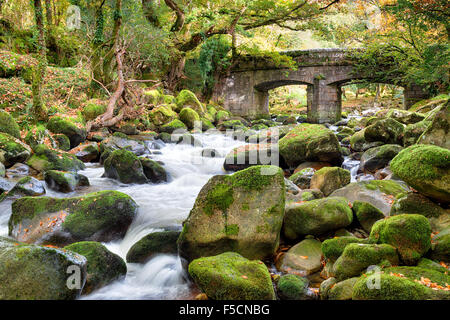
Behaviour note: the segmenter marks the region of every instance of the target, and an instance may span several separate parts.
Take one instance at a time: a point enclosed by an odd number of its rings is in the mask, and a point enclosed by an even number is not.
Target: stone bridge
[[[341,119],[341,87],[350,81],[373,78],[372,74],[356,75],[352,72],[352,63],[348,50],[338,49],[318,49],[316,50],[306,50],[285,53],[293,58],[299,69],[293,70],[278,66],[270,59],[245,56],[241,57],[227,78],[222,79],[221,85],[217,87],[213,95],[215,99],[222,99],[226,108],[235,114],[250,118],[255,118],[269,113],[269,90],[288,85],[307,85],[307,97],[308,121],[312,123],[335,123]],[[419,86],[404,87],[404,103],[407,108],[420,100],[427,97]]]

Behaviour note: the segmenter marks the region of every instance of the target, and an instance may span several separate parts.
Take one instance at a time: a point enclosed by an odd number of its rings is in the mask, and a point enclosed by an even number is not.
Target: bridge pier
[[[308,122],[313,123],[335,123],[341,119],[341,112],[342,108],[341,103],[341,89],[339,86],[331,85],[327,85],[324,80],[316,79],[314,81],[314,85],[309,85],[307,90],[308,104]]]
[[[404,106],[406,110],[413,106],[416,103],[422,100],[430,98],[429,94],[425,92],[421,86],[417,85],[410,85],[404,89]]]

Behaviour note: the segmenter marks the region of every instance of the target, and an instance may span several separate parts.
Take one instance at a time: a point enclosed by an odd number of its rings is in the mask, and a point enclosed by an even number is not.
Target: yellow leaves
[[[308,258],[308,256],[300,256],[301,259],[307,260]]]
[[[445,287],[437,284],[438,283],[433,283],[430,279],[423,277],[422,276],[420,280],[415,279],[414,281],[418,283],[428,287],[434,290],[439,290],[450,291],[450,284],[449,286],[446,282]]]

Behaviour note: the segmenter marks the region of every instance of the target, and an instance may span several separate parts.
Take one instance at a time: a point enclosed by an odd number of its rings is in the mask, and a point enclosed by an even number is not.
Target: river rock
[[[80,160],[86,163],[89,162],[98,162],[100,157],[100,149],[98,143],[92,142],[90,143],[84,144],[77,147],[69,151],[69,153],[74,155]]]
[[[74,148],[86,140],[87,134],[86,130],[81,124],[76,122],[69,118],[64,118],[59,116],[51,117],[47,124],[47,128],[53,133],[58,134],[63,134],[67,136],[70,140],[71,148]]]
[[[297,275],[289,274],[288,275],[284,275],[279,278],[277,285],[277,289],[279,297],[283,300],[309,300],[312,298],[308,294],[308,279],[304,278]]]
[[[435,146],[427,145],[415,145],[400,152],[391,162],[391,169],[395,174],[409,185],[424,195],[431,198],[445,203],[450,202],[450,150]]]
[[[172,110],[171,106],[166,105],[162,105],[155,108],[151,110],[149,114],[149,118],[153,124],[157,126],[161,126],[170,122],[174,120],[178,117],[176,112]]]
[[[373,226],[370,235],[370,240],[376,243],[380,243],[389,244],[397,248],[400,257],[405,264],[410,265],[416,264],[420,259],[431,247],[431,227],[429,222],[424,216],[416,214],[404,214],[391,217],[378,221]]]
[[[429,127],[431,123],[431,121],[426,120],[413,124],[407,125],[405,129],[403,141],[403,146],[407,147],[411,146],[417,143],[419,139],[422,135]]]
[[[124,236],[137,211],[137,205],[132,198],[125,194],[115,191],[103,191],[73,198],[56,198],[44,197],[40,198],[24,197],[13,202],[11,216],[9,220],[9,235],[22,242],[56,245],[64,245],[80,241],[94,241],[107,242],[120,239]]]
[[[368,142],[365,137],[365,129],[364,129],[357,132],[350,137],[350,145],[352,150],[359,152],[363,152],[369,149],[383,145],[384,143],[380,141]]]
[[[234,149],[226,156],[223,167],[227,171],[239,171],[248,168],[252,166],[261,165],[269,165],[274,164],[278,161],[279,157],[273,158],[271,153],[277,154],[278,150],[275,145],[271,144],[249,144]]]
[[[88,294],[95,290],[103,287],[120,278],[125,276],[127,272],[127,267],[125,261],[117,255],[109,251],[105,246],[98,242],[91,242],[88,241],[84,242],[78,242],[65,247],[65,250],[71,251],[83,256],[87,259],[87,278],[86,283],[82,291],[83,294]]]
[[[164,125],[160,128],[160,132],[166,133],[169,134],[173,134],[174,132],[178,132],[178,133],[187,131],[188,128],[187,127],[183,122],[178,119],[176,119]]]
[[[433,237],[432,250],[431,254],[431,258],[439,261],[443,261],[450,262],[450,227],[445,229],[438,234]]]
[[[375,265],[383,264],[398,265],[399,261],[398,255],[396,250],[393,246],[385,244],[369,244],[353,243],[346,246],[342,254],[333,265],[333,273],[338,281],[341,281],[352,277],[359,276],[362,272],[366,271],[368,267]]]
[[[140,160],[133,152],[124,149],[113,151],[105,161],[104,165],[105,171],[105,177],[118,180],[123,183],[129,184],[133,183],[142,184],[149,182],[145,175],[143,167]]]
[[[27,165],[38,171],[43,172],[50,170],[69,171],[74,171],[74,172],[85,169],[85,166],[83,162],[79,160],[73,155],[69,153],[54,149],[50,148],[45,145],[40,145],[35,148],[35,154],[27,161]]]
[[[330,196],[335,197],[345,197],[349,202],[354,203],[354,201],[359,201],[368,202],[381,211],[382,211],[385,216],[388,216],[395,198],[396,196],[409,190],[407,186],[393,180],[374,180],[370,181],[362,181],[350,184],[343,188],[334,191]]]
[[[439,109],[435,115],[430,126],[426,130],[419,139],[418,142],[420,144],[428,144],[438,146],[450,150],[450,101],[449,101]]]
[[[343,160],[338,140],[335,134],[324,126],[312,124],[301,124],[293,129],[284,137],[279,142],[279,151],[287,166],[293,168],[306,161],[318,161],[329,162],[333,164],[340,165]]]
[[[363,239],[357,238],[353,236],[344,236],[340,237],[337,237],[330,239],[325,240],[322,245],[321,249],[325,258],[329,261],[334,262],[341,256],[347,246],[352,243],[363,244],[369,243],[369,239]]]
[[[187,127],[190,130],[194,129],[196,122],[200,122],[200,117],[198,113],[194,110],[192,108],[186,107],[181,110],[179,114],[180,119]]]
[[[188,107],[194,110],[201,115],[205,113],[205,109],[194,93],[188,90],[183,90],[177,95],[176,100],[177,112],[181,111],[183,108]]]
[[[353,277],[355,278],[346,279],[346,280],[335,283],[335,285],[330,288],[327,294],[327,299],[330,300],[352,300],[353,290],[353,289],[355,285],[359,279],[358,277]]]
[[[321,242],[317,240],[313,239],[305,239],[287,251],[279,261],[278,260],[277,266],[278,270],[283,272],[288,273],[292,272],[297,274],[308,275],[315,273],[321,270],[322,266],[321,261],[322,254],[321,247]]]
[[[176,231],[165,231],[159,232],[152,233],[146,236],[133,245],[128,252],[125,260],[129,263],[145,263],[157,254],[177,254],[178,251],[177,246],[177,239],[179,238],[180,232]]]
[[[3,110],[0,110],[0,132],[9,134],[10,135],[17,139],[20,139],[21,137],[20,133],[20,129],[17,123],[13,117],[7,112]]]
[[[142,165],[143,170],[145,175],[150,182],[155,183],[167,182],[168,180],[168,176],[166,170],[157,162],[153,160],[146,158],[141,157],[139,159]]]
[[[52,248],[29,245],[18,243],[9,239],[0,237],[0,284],[0,300],[65,300],[76,299],[80,294],[83,286],[86,280],[86,260],[83,256],[66,251]],[[69,278],[74,270],[79,270],[80,282],[76,283],[82,286],[77,289],[70,289],[67,285]]]
[[[397,121],[406,125],[411,124],[417,123],[425,119],[425,115],[417,112],[413,112],[405,110],[395,109],[390,109],[386,115],[387,118],[391,118]]]
[[[46,192],[45,188],[42,182],[32,177],[23,177],[16,183],[14,187],[10,190],[8,195],[11,196],[17,197],[18,196],[32,196],[32,197],[44,195]]]
[[[393,145],[387,144],[389,145],[384,145],[380,147],[372,148],[368,150],[362,155],[359,170],[363,172],[367,172],[374,173],[378,170],[386,167],[389,163],[399,152],[404,148],[398,145]]]
[[[369,203],[360,201],[354,201],[353,206],[353,211],[358,221],[366,232],[370,233],[373,225],[377,221],[385,218],[385,216],[382,211],[381,211]]]
[[[144,142],[134,140],[129,138],[125,135],[121,133],[116,132],[113,136],[105,139],[100,143],[100,153],[102,154],[108,150],[112,151],[120,149],[124,149],[132,152],[138,156],[142,155],[146,152],[146,148]]]
[[[346,198],[336,197],[330,197],[328,198],[310,201],[302,204],[293,204],[286,208],[286,211],[284,223],[284,234],[287,239],[292,240],[298,239],[299,237],[309,235],[320,235],[326,232],[349,226],[353,220],[353,213]]]
[[[215,176],[202,188],[190,213],[188,218],[184,223],[183,231],[178,242],[180,256],[188,261],[204,256],[209,256],[228,251],[237,252],[250,259],[262,259],[272,256],[278,248],[280,230],[283,222],[285,201],[285,188],[283,172],[280,168],[272,166],[255,166],[228,176]]]
[[[86,176],[72,172],[67,172],[54,170],[50,170],[44,173],[44,178],[46,183],[49,188],[58,192],[67,193],[73,192],[79,187],[85,187],[90,185],[88,178]]]
[[[351,176],[350,171],[337,167],[325,167],[315,172],[311,180],[310,187],[312,189],[318,189],[322,191],[325,196],[329,196],[332,192],[343,187],[347,185],[351,182]]]
[[[387,118],[389,119],[378,120],[373,124],[367,127],[364,131],[364,137],[367,142],[382,142],[386,144],[402,144],[405,127],[403,124],[393,119]]]
[[[189,265],[189,274],[195,283],[210,299],[217,300],[275,300],[275,294],[269,272],[266,266],[260,261],[251,261],[246,259],[237,253],[231,252],[227,252],[219,255],[199,259],[192,261]]]
[[[32,153],[31,148],[19,140],[10,135],[6,133],[0,133],[0,159],[6,168],[12,167],[15,163],[25,163]]]
[[[6,170],[6,177],[9,179],[21,178],[23,177],[32,175],[35,171],[25,164],[19,163],[17,163],[13,165],[13,166]]]
[[[311,168],[305,168],[296,173],[295,173],[288,179],[291,181],[301,189],[310,189],[311,187],[311,181],[316,171],[315,169]]]

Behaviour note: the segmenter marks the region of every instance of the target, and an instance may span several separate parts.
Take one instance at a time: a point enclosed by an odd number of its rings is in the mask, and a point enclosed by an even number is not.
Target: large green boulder
[[[389,144],[378,147],[372,148],[366,151],[361,157],[360,170],[364,172],[374,173],[378,170],[386,167],[389,163],[397,154],[403,150],[402,146]]]
[[[8,197],[9,198],[17,198],[25,196],[30,196],[34,197],[44,195],[46,192],[44,185],[41,181],[36,179],[32,177],[27,176],[21,178],[14,186],[12,189],[5,192],[0,196],[0,202],[4,200]]]
[[[289,275],[284,275],[279,278],[277,285],[277,289],[279,297],[283,300],[308,300],[312,298],[308,294],[308,279],[292,274],[287,274]]]
[[[391,118],[397,121],[406,125],[411,124],[417,123],[425,119],[425,115],[420,113],[397,109],[390,109],[386,115],[387,118]]]
[[[413,124],[407,125],[404,132],[403,143],[404,147],[408,147],[413,145],[417,143],[419,139],[426,130],[430,127],[431,121],[427,120],[423,120],[423,121]]]
[[[223,166],[226,171],[239,171],[248,168],[252,166],[267,165],[272,163],[274,158],[273,159],[272,152],[274,151],[278,151],[275,145],[264,143],[259,144],[247,144],[236,148],[231,151],[227,155],[224,162]]]
[[[67,300],[76,299],[80,294],[86,279],[86,260],[83,256],[67,251],[51,248],[25,244],[16,242],[6,238],[0,237],[0,300]],[[76,279],[76,275],[79,275],[79,279]],[[73,287],[67,284],[73,284]]]
[[[378,147],[384,144],[383,142],[379,141],[367,141],[365,137],[365,132],[366,128],[355,133],[351,136],[349,140],[350,144],[352,150],[359,152],[363,152],[372,148],[377,147]]]
[[[137,156],[133,152],[123,149],[121,150],[116,150],[111,153],[104,163],[105,173],[105,177],[118,180],[123,183],[129,184],[133,183],[142,184],[149,182],[145,175],[141,162]]]
[[[20,241],[28,243],[40,243],[54,245],[64,245],[80,241],[96,241],[107,242],[120,239],[124,236],[129,226],[137,213],[137,205],[133,199],[127,195],[117,191],[103,191],[72,198],[56,198],[44,197],[38,198],[26,197],[16,200],[12,204],[12,213],[9,220],[9,235]]]
[[[86,140],[87,134],[86,129],[80,124],[69,118],[65,118],[57,116],[53,116],[47,123],[47,127],[52,133],[59,134],[65,134],[70,140],[71,148],[74,148]]]
[[[351,175],[350,171],[337,167],[325,167],[315,172],[311,180],[310,187],[312,189],[318,189],[322,191],[325,196],[329,196],[332,192],[345,186],[351,183]]]
[[[347,279],[343,281],[338,282],[331,287],[327,293],[327,299],[330,300],[352,300],[353,290],[353,289],[355,285],[359,279],[358,277],[354,277],[354,278]]]
[[[278,260],[277,267],[280,271],[288,273],[293,272],[297,274],[309,275],[314,273],[320,271],[322,267],[321,260],[322,255],[321,246],[322,245],[320,241],[313,239],[305,239],[290,249]]]
[[[177,239],[179,238],[180,232],[176,231],[165,231],[159,232],[152,233],[146,236],[133,245],[130,249],[127,254],[126,259],[128,263],[144,263],[151,259],[154,256],[158,254],[177,254],[178,250],[177,247]]]
[[[188,128],[187,127],[183,122],[177,119],[176,119],[164,125],[160,128],[160,132],[162,132],[170,134],[174,133],[176,130],[178,134],[179,133],[182,132],[187,131]]]
[[[46,183],[49,188],[58,192],[67,193],[73,192],[79,187],[86,187],[90,185],[88,178],[86,176],[72,172],[67,172],[54,170],[50,170],[44,173],[44,178]]]
[[[401,123],[393,119],[389,118],[387,119],[380,120],[369,126],[364,130],[364,138],[369,142],[382,142],[386,144],[402,144],[403,137],[405,126]]]
[[[82,111],[81,112],[83,116],[86,121],[90,121],[95,119],[106,112],[107,106],[99,101],[95,99],[90,99],[92,100],[87,101]]]
[[[25,163],[30,156],[32,151],[31,151],[30,147],[21,142],[21,141],[6,133],[0,133],[0,160],[6,167],[10,167],[17,163]]]
[[[75,155],[77,158],[85,163],[92,162],[98,162],[98,161],[100,157],[100,151],[98,143],[94,142],[90,142],[90,143],[83,144],[69,151],[69,153]]]
[[[366,232],[370,233],[372,227],[377,221],[385,218],[384,213],[369,203],[360,201],[354,201],[353,206],[353,211],[358,221]]]
[[[139,159],[142,165],[144,173],[146,177],[150,182],[154,183],[158,183],[167,182],[168,178],[168,175],[165,169],[157,162],[153,160],[146,158],[141,157]]]
[[[373,226],[370,235],[371,241],[378,243],[390,244],[396,248],[403,262],[408,265],[415,265],[420,259],[431,247],[431,227],[429,222],[424,216],[415,214],[404,214],[395,216],[376,222]]]
[[[287,208],[286,209],[284,224],[284,234],[287,239],[294,240],[307,235],[320,235],[329,231],[335,230],[349,226],[353,220],[353,213],[346,198],[334,197],[330,197],[328,198],[310,201],[302,204],[294,204]]]
[[[450,262],[450,227],[449,227],[433,237],[432,246],[431,258],[437,260],[441,261]]]
[[[450,150],[450,100],[445,105],[440,108],[435,115],[430,126],[427,128],[418,141],[419,144],[428,144],[437,146],[448,149]]]
[[[392,180],[374,180],[370,181],[363,181],[350,184],[333,192],[330,196],[335,197],[344,197],[352,204],[356,201],[361,201],[369,203],[381,211],[382,211],[385,216],[388,216],[392,206],[393,201],[397,195],[407,192],[409,189],[405,184]]]
[[[188,90],[183,90],[177,95],[176,100],[177,111],[181,111],[182,108],[188,107],[194,110],[199,114],[202,115],[205,111],[205,109],[194,93]]]
[[[291,181],[297,186],[301,189],[310,189],[311,187],[311,181],[316,171],[314,168],[305,168],[295,173],[291,176],[289,178],[290,182]]]
[[[191,130],[194,129],[196,123],[200,122],[200,117],[198,113],[194,110],[191,108],[187,107],[182,109],[179,114],[180,119],[187,127],[187,128]]]
[[[120,278],[125,276],[127,272],[127,267],[125,261],[117,255],[109,251],[102,243],[86,241],[72,244],[63,248],[66,250],[74,252],[83,256],[87,259],[87,280],[82,292],[84,294],[88,294],[95,290],[103,287]]]
[[[283,173],[280,168],[272,166],[255,166],[228,176],[215,176],[202,188],[190,213],[188,218],[184,223],[183,231],[178,241],[180,256],[189,261],[199,257],[214,255],[229,251],[237,252],[249,259],[262,259],[272,256],[278,248],[280,232],[283,220],[285,203],[285,186]]]
[[[38,171],[43,172],[51,170],[68,171],[74,171],[74,172],[85,169],[85,164],[81,161],[77,159],[77,157],[69,153],[47,147],[46,145],[41,144],[36,147],[34,155],[26,162],[29,166]]]
[[[110,153],[115,150],[119,150],[122,149],[127,150],[132,152],[138,156],[143,155],[146,151],[145,144],[141,141],[137,141],[133,139],[129,139],[126,135],[116,132],[114,135],[103,140],[100,144],[100,152],[103,156],[104,153]]]
[[[450,202],[450,150],[435,146],[427,145],[415,145],[400,152],[392,161],[390,166],[393,173],[403,180],[409,185],[424,195],[433,199],[443,202]]]
[[[237,253],[231,252],[227,252],[216,256],[202,258],[192,261],[189,265],[189,274],[197,286],[210,298],[216,300],[275,300],[275,294],[270,275],[266,266],[260,261],[251,261],[246,259]]]
[[[321,249],[325,258],[329,261],[334,262],[341,256],[345,249],[348,245],[353,243],[364,244],[369,243],[369,239],[363,239],[357,238],[353,236],[343,236],[341,237],[337,237],[330,239],[325,240],[322,244]]]
[[[337,280],[341,281],[352,277],[359,276],[362,272],[366,271],[368,267],[375,265],[399,265],[399,260],[398,255],[396,250],[393,246],[385,244],[369,244],[353,243],[346,246],[341,256],[337,259],[333,265],[333,273]]]
[[[157,126],[161,126],[170,122],[176,119],[177,115],[175,111],[174,112],[170,106],[160,106],[156,108],[155,108],[150,112],[149,117],[153,124]]]
[[[402,214],[419,214],[423,215],[429,219],[433,232],[439,232],[449,227],[450,227],[450,212],[449,212],[426,197],[418,193],[414,192],[410,192],[408,193],[402,194],[397,197],[391,209],[390,215],[392,216]]]
[[[0,110],[0,132],[6,133],[12,136],[17,139],[20,139],[21,137],[20,133],[20,129],[17,123],[11,115],[7,112],[3,110]]]
[[[279,151],[287,166],[294,168],[306,161],[321,161],[339,165],[341,164],[343,159],[341,153],[339,142],[335,134],[324,126],[312,124],[301,124],[293,129],[284,137],[279,142]]]

